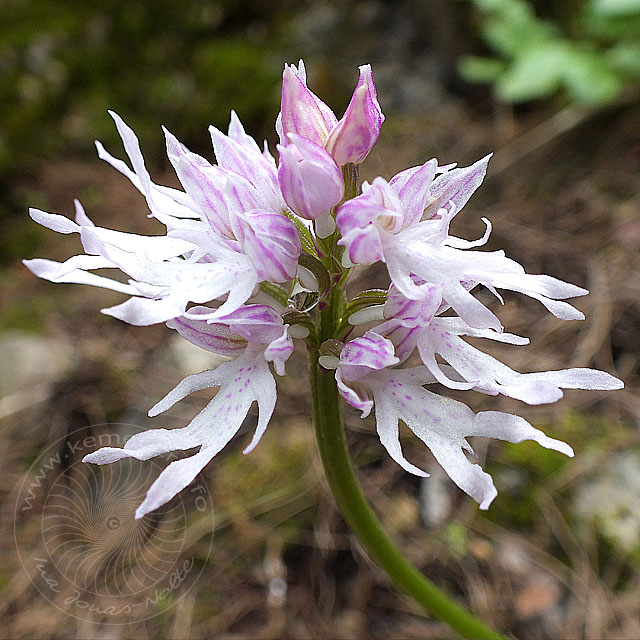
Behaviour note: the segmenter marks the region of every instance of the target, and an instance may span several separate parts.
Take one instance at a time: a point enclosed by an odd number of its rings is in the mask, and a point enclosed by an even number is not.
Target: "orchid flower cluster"
[[[499,289],[516,291],[540,301],[554,316],[567,321],[584,316],[564,299],[587,294],[586,290],[546,275],[531,275],[501,251],[479,251],[492,230],[488,220],[483,238],[471,242],[450,234],[450,224],[485,178],[489,156],[466,168],[439,164],[435,158],[386,180],[382,176],[360,186],[358,169],[378,139],[383,121],[370,66],[360,66],[360,77],[348,107],[341,119],[308,88],[303,62],[284,67],[281,111],[276,121],[278,161],[247,134],[234,112],[227,133],[210,128],[217,165],[190,151],[165,129],[167,152],[183,190],[157,185],[150,178],[135,134],[116,113],[112,114],[131,166],[96,144],[99,156],[127,177],[146,199],[153,218],[166,227],[166,235],[140,236],[95,226],[77,200],[75,220],[34,209],[29,212],[34,221],[63,234],[79,233],[85,253],[60,263],[38,258],[24,262],[35,275],[53,282],[89,284],[127,294],[128,300],[103,312],[134,325],[164,324],[198,347],[227,358],[216,369],[189,376],[148,412],[151,417],[161,413],[195,390],[218,388],[210,403],[184,428],[147,430],[130,438],[123,448],[106,447],[86,456],[85,461],[105,465],[129,456],[141,460],[172,451],[199,448],[197,453],[171,463],[157,478],[135,516],[140,517],[161,506],[192,482],[201,469],[236,435],[254,401],[258,407],[257,427],[245,453],[254,449],[265,431],[276,405],[276,374],[281,375],[297,343],[317,352],[325,374],[334,375],[342,399],[366,416],[374,411],[379,439],[395,461],[412,474],[429,475],[403,457],[398,426],[402,421],[430,450],[455,483],[486,509],[497,494],[490,476],[466,456],[473,453],[467,436],[485,436],[513,442],[529,440],[571,456],[570,446],[547,436],[520,417],[497,411],[474,412],[464,404],[426,388],[437,382],[445,388],[508,396],[532,405],[558,401],[564,389],[618,389],[623,383],[606,373],[584,368],[521,374],[466,342],[469,337],[525,346],[529,339],[505,332],[498,318],[473,292],[480,284],[501,301]],[[372,289],[347,295],[347,280],[360,266],[384,263],[391,281],[388,290]],[[319,316],[329,307],[336,318],[334,335],[319,335]],[[128,276],[127,282],[95,274],[93,270],[118,269]],[[403,367],[415,353],[422,364]]]

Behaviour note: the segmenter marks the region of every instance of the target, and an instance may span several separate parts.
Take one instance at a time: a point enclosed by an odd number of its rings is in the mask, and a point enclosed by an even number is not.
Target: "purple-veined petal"
[[[395,356],[393,342],[372,331],[367,331],[363,336],[350,341],[343,346],[340,355],[340,369],[343,380],[356,381],[373,371],[378,370],[395,365],[400,360]]]
[[[494,339],[498,335],[488,331],[483,332],[460,328],[460,319],[435,318],[428,325],[423,327],[417,339],[417,346],[423,362],[439,382],[451,388],[475,388],[491,395],[502,394],[530,404],[552,403],[560,399],[564,388],[611,389],[620,388],[620,381],[605,373],[587,369],[575,369],[523,374],[515,371],[498,360],[468,344],[459,337],[458,333],[469,333]],[[440,355],[466,383],[451,379],[445,374],[435,358],[436,354]],[[516,335],[505,341],[514,342]]]
[[[252,304],[247,304],[229,314],[217,317],[217,322],[228,324],[236,333],[248,341],[267,345],[281,337],[284,329],[282,318],[274,308],[268,305]],[[190,313],[195,310],[189,309]]]
[[[294,133],[306,138],[319,145],[324,146],[330,131],[337,123],[337,119],[330,108],[308,89],[306,82],[306,75],[303,62],[300,60],[298,69],[293,65],[285,65],[282,89],[281,110],[278,122],[281,144],[286,146],[289,142],[287,134]]]
[[[401,364],[410,357],[416,347],[419,334],[419,329],[414,326],[409,326],[399,318],[392,318],[375,327],[374,331],[378,333],[392,342],[395,349],[395,354],[398,359]]]
[[[386,261],[386,247],[391,247],[391,252],[396,245],[405,245],[409,239],[415,245],[415,207],[403,208],[399,194],[383,178],[377,177],[372,183],[363,185],[363,194],[344,203],[336,213],[336,222],[342,237],[338,244],[346,247],[350,260],[355,264],[366,264],[381,260]],[[402,234],[402,241],[398,236]]]
[[[244,177],[255,187],[259,207],[276,212],[284,210],[284,202],[278,185],[277,170],[273,158],[262,153],[255,141],[246,134],[236,114],[232,112],[228,136],[212,126],[209,129],[218,165],[223,168],[234,172]]]
[[[156,415],[193,391],[220,385],[218,393],[187,427],[171,430],[160,429],[143,432],[132,437],[122,449],[106,447],[84,457],[84,461],[100,464],[110,463],[128,457],[144,460],[162,453],[202,446],[199,452],[187,458],[171,463],[160,475],[149,490],[145,499],[136,512],[136,519],[166,503],[191,482],[199,472],[237,433],[254,401],[258,403],[259,419],[253,439],[245,451],[249,451],[256,445],[266,428],[274,409],[276,398],[275,382],[264,357],[262,346],[248,346],[244,353],[235,360],[221,364],[215,371],[208,371],[188,377],[150,411],[150,415]]]
[[[338,367],[335,373],[335,378],[340,396],[350,405],[356,409],[362,412],[361,417],[364,418],[369,415],[373,407],[373,402],[370,391],[365,387],[353,381],[345,381],[343,377],[342,368]]]
[[[385,119],[377,99],[377,95],[370,64],[359,67],[360,73],[359,80],[344,116],[330,132],[326,144],[326,148],[340,167],[349,163],[361,164],[378,140],[382,124]]]
[[[429,193],[437,168],[437,159],[431,159],[422,166],[411,168],[397,174],[389,181],[389,185],[397,192],[404,211],[406,212],[407,222],[406,226],[411,226],[414,222],[419,221],[428,202]]]
[[[376,225],[382,230],[389,234],[394,234],[398,233],[410,225],[410,216],[407,218],[407,212],[403,206],[399,196],[386,180],[380,177],[376,177],[371,184],[365,182],[362,188],[363,194],[357,198],[350,201],[351,202],[376,204],[380,209],[380,213],[373,219]]]
[[[341,231],[341,238],[338,243],[347,249],[345,254],[350,260],[350,266],[361,264],[372,264],[384,259],[384,255],[379,232],[373,224],[368,224],[362,227],[354,226],[347,230]],[[342,219],[346,219],[346,212]],[[343,207],[339,210],[342,211]]]
[[[392,281],[405,297],[419,299],[424,296],[424,290],[411,279],[413,273],[424,281],[443,284],[443,298],[467,324],[476,328],[502,330],[498,318],[464,288],[460,282],[469,282],[483,284],[489,288],[502,288],[518,291],[542,302],[553,314],[562,319],[575,319],[583,317],[580,312],[567,303],[555,299],[584,295],[586,290],[549,276],[526,274],[518,263],[506,257],[502,251],[489,252],[467,251],[445,246],[434,246],[426,242],[411,240],[411,229],[407,229],[384,245],[384,256]]]
[[[426,285],[424,289],[424,298],[417,300],[408,298],[402,295],[400,291],[393,285],[389,288],[384,307],[384,315],[385,319],[389,319],[396,318],[401,319],[405,326],[424,326],[429,324],[441,305],[442,299],[442,286],[437,284],[421,283]]]
[[[492,154],[490,154],[468,167],[453,169],[437,177],[434,181],[430,191],[430,199],[425,214],[427,218],[448,203],[453,201],[456,213],[462,209],[482,182],[486,174],[487,166]]]
[[[339,208],[336,214],[336,223],[341,235],[340,244],[346,248],[350,259],[353,264],[369,264],[383,260],[383,236],[387,229],[392,229],[402,224],[399,212],[385,207],[382,196],[382,190],[373,188],[369,190],[359,197],[349,200]]]
[[[442,285],[442,297],[466,323],[473,327],[494,329],[502,332],[502,326],[498,318],[478,300],[462,285],[461,281],[466,280],[464,268],[449,259],[451,256],[444,253],[442,248],[422,246],[418,243],[406,244],[402,243],[403,238],[392,245],[385,248],[385,257],[389,273],[393,283],[405,297],[413,299],[422,299],[428,296],[428,287],[423,284],[416,284],[413,274],[425,281]],[[448,252],[456,250],[445,248]]]
[[[384,322],[377,326],[373,330],[388,339],[394,344],[396,355],[402,363],[411,355],[417,344],[417,340],[423,327],[429,324],[434,315],[441,307],[442,295],[442,287],[438,285],[431,285],[423,282],[425,299],[417,300],[409,299],[403,296],[394,285],[390,286],[383,309]]]
[[[532,404],[552,403],[563,397],[560,388],[541,379],[532,380],[524,374],[520,374],[492,357],[469,345],[435,321],[430,327],[426,327],[418,339],[418,349],[423,362],[440,383],[451,388],[460,389],[479,387],[486,393],[494,395],[499,393]],[[434,355],[439,354],[461,377],[466,383],[453,380],[444,374]]]
[[[301,252],[301,242],[299,233],[295,223],[280,213],[265,211],[251,211],[244,213],[238,213],[234,218],[234,230],[244,252],[250,259],[261,281],[267,281],[275,283],[285,282],[296,276],[298,258]]]
[[[212,165],[202,157],[187,150],[167,129],[163,128],[166,138],[167,154],[182,185],[193,200],[203,220],[207,220],[215,232],[222,236],[232,236],[227,203],[223,195],[227,182],[227,178],[219,168]]]
[[[231,110],[230,117],[230,122],[228,128],[228,138],[235,141],[243,146],[247,152],[252,152],[263,153],[255,140],[245,132],[244,128],[235,110]],[[272,165],[275,169],[275,160],[273,160]],[[232,166],[228,166],[227,168],[235,170]],[[219,163],[224,167],[224,163],[220,163],[220,161],[217,157]]]
[[[274,409],[276,400],[276,385],[264,355],[264,345],[249,344],[243,354],[236,359],[221,364],[214,370],[187,377],[173,390],[149,411],[149,415],[154,416],[165,411],[187,395],[203,388],[220,386],[220,390],[207,406],[190,424],[194,428],[203,429],[207,439],[204,444],[208,447],[215,446],[221,449],[239,429],[252,403],[257,402],[259,410],[259,419],[254,436],[245,453],[253,449],[265,431]],[[216,428],[216,420],[221,422],[222,428]]]
[[[283,327],[282,335],[269,343],[264,352],[264,356],[267,361],[273,363],[276,373],[281,376],[285,376],[285,363],[294,351],[294,344],[288,332],[289,327],[287,325]]]
[[[246,348],[247,341],[231,331],[228,326],[221,323],[210,323],[205,320],[200,320],[182,315],[169,320],[166,323],[168,327],[174,329],[184,338],[193,344],[205,350],[221,355],[235,357]],[[206,309],[206,313],[210,312],[210,308],[200,307],[193,307],[188,310],[192,314],[197,313],[199,309]]]

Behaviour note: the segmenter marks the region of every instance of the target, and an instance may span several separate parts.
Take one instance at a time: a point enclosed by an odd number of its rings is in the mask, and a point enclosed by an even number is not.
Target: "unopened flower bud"
[[[288,134],[292,133],[297,134],[323,147],[330,131],[337,125],[337,119],[332,110],[313,93],[309,90],[306,84],[306,73],[304,64],[301,59],[297,68],[293,65],[285,65],[283,76],[281,111],[279,119],[276,126],[283,145],[289,144]]]
[[[326,149],[338,165],[361,164],[377,141],[385,118],[379,105],[370,65],[361,65],[359,81],[344,116],[338,121],[333,111],[312,92],[307,88],[304,64],[300,61],[299,66],[285,65],[283,80],[281,111],[275,126],[283,146],[290,145],[289,134],[296,134]]]
[[[327,215],[332,208],[342,200],[344,193],[344,181],[338,166],[329,153],[317,144],[296,134],[289,134],[290,143],[287,147],[277,146],[280,153],[280,164],[278,172],[279,183],[286,203],[295,213],[309,220]]]
[[[338,165],[343,166],[349,163],[361,164],[377,141],[385,118],[379,105],[370,65],[364,65],[360,68],[360,78],[344,116],[331,132],[325,144],[326,149],[331,153]]]

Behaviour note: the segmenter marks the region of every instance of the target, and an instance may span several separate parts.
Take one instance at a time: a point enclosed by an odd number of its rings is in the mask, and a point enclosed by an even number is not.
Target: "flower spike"
[[[379,176],[359,187],[357,170],[377,141],[384,121],[370,65],[363,65],[349,105],[341,119],[308,88],[304,62],[284,68],[281,110],[275,125],[280,137],[278,161],[246,133],[236,113],[232,111],[227,134],[211,126],[210,131],[216,163],[194,153],[165,128],[167,154],[183,189],[153,183],[134,132],[115,112],[111,112],[130,164],[115,157],[96,142],[99,157],[127,177],[146,199],[154,224],[163,224],[166,234],[142,236],[96,226],[77,200],[73,219],[35,209],[28,212],[35,222],[64,235],[78,234],[84,251],[61,263],[38,258],[24,261],[33,274],[52,282],[85,284],[114,290],[129,298],[103,312],[136,326],[164,323],[187,341],[226,360],[215,369],[188,376],[148,413],[154,417],[197,389],[217,389],[216,395],[190,423],[171,430],[152,429],[133,436],[122,448],[102,448],[84,460],[103,465],[128,457],[145,460],[162,453],[199,448],[199,452],[170,464],[151,487],[136,516],[141,517],[173,498],[237,434],[252,405],[257,404],[259,416],[256,431],[244,452],[252,451],[263,435],[276,405],[276,375],[281,375],[299,339],[311,354],[314,395],[328,379],[335,402],[340,397],[364,416],[374,414],[380,442],[405,470],[425,477],[426,473],[403,455],[398,435],[401,421],[427,446],[455,483],[486,509],[497,494],[490,476],[466,457],[473,454],[468,436],[482,436],[517,442],[528,439],[567,455],[574,454],[568,444],[550,438],[518,416],[494,411],[475,413],[465,405],[427,388],[437,382],[446,389],[512,397],[530,405],[559,401],[566,389],[612,390],[623,384],[608,373],[585,368],[519,373],[480,349],[484,339],[526,348],[529,339],[506,332],[496,314],[474,292],[481,284],[501,301],[499,289],[523,293],[539,301],[559,319],[581,319],[584,315],[565,301],[588,291],[544,274],[531,275],[501,251],[482,251],[492,229],[488,219],[482,238],[469,240],[451,235],[449,226],[484,181],[490,154],[465,168],[431,159],[387,179]],[[376,262],[386,266],[389,288],[358,292],[345,289],[351,271]],[[93,273],[100,268],[124,274],[126,279]]]

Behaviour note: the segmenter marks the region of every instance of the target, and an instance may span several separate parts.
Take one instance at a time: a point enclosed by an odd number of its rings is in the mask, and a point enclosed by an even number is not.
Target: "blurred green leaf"
[[[586,36],[598,40],[615,42],[621,39],[633,39],[637,42],[640,37],[640,13],[636,14],[622,15],[611,15],[609,16],[596,13],[592,11],[588,11],[584,16],[583,23],[583,28]]]
[[[474,4],[480,9],[487,12],[506,11],[512,3],[510,0],[473,0]]]
[[[454,521],[447,524],[442,531],[442,537],[449,551],[455,558],[460,559],[464,557],[468,550],[468,530],[461,522]]]
[[[464,79],[471,82],[482,83],[491,83],[495,81],[501,73],[505,71],[506,66],[504,62],[494,58],[488,58],[473,56],[464,56],[459,63],[458,70]]]
[[[618,95],[622,85],[620,78],[602,55],[588,51],[583,51],[573,48],[569,50],[568,58],[562,72],[564,83],[570,95],[578,102],[589,105],[598,105],[608,103]]]
[[[161,136],[157,135],[160,122],[176,129],[186,144],[206,137],[206,126],[211,123],[226,127],[231,107],[236,106],[249,131],[264,127],[267,112],[274,110],[280,65],[264,54],[266,39],[277,31],[268,27],[276,23],[286,9],[278,3],[261,9],[260,18],[255,18],[252,3],[191,0],[179,4],[166,0],[140,0],[124,3],[114,0],[84,4],[69,0],[7,0],[0,4],[0,135],[0,170],[19,170],[37,160],[50,158],[61,152],[93,154],[91,140],[99,136],[108,145],[116,142],[113,125],[106,113],[107,108],[116,109],[134,126],[149,157],[162,153]],[[254,26],[257,35],[247,34],[247,19],[260,20]]]
[[[607,53],[607,57],[612,66],[624,73],[634,76],[640,77],[640,43],[632,42],[621,42],[610,49]]]
[[[640,12],[640,0],[592,0],[591,6],[591,10],[595,13],[607,16],[614,16],[625,15]]]
[[[616,98],[625,82],[640,78],[640,0],[592,0],[568,13],[571,19],[565,21],[571,28],[571,34],[563,34],[560,23],[542,19],[536,15],[533,3],[526,0],[472,0],[476,7],[487,13],[480,22],[481,35],[499,59],[465,56],[459,66],[460,74],[468,81],[493,84],[498,99],[514,103],[549,97],[563,89],[570,98],[579,103],[593,106],[607,104]]]
[[[561,85],[563,77],[563,68],[567,65],[568,55],[567,47],[562,42],[549,42],[534,48],[517,58],[505,73],[499,77],[496,83],[496,92],[500,99],[511,102],[519,102],[546,97],[556,91]]]
[[[515,10],[488,18],[483,26],[483,38],[496,51],[508,57],[514,57],[522,51],[542,43],[555,33],[555,29],[546,23],[535,19],[533,12]]]

